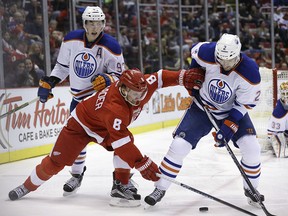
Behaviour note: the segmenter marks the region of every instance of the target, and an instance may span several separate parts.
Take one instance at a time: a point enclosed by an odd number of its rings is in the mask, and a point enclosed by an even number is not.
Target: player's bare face
[[[138,106],[143,99],[144,99],[147,94],[147,87],[144,91],[138,92],[140,91],[135,91],[124,86],[122,86],[120,90],[121,94],[127,102],[128,102],[133,106]]]
[[[218,63],[222,66],[225,71],[228,71],[235,67],[238,62],[239,62],[240,58],[239,56],[238,56],[234,58],[229,60],[225,60],[221,59],[216,55],[216,59]]]
[[[103,30],[104,25],[103,21],[86,21],[85,25],[86,33],[87,38],[89,42],[91,42],[95,40]]]

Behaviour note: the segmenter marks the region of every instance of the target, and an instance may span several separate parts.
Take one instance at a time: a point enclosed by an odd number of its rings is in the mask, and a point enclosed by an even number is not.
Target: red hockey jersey
[[[134,146],[134,141],[132,133],[129,131],[128,126],[137,119],[144,105],[148,102],[155,91],[160,88],[177,85],[179,84],[179,72],[173,71],[159,70],[158,72],[145,75],[148,89],[148,93],[139,106],[131,106],[121,95],[118,88],[117,82],[99,92],[95,93],[78,104],[75,110],[71,114],[74,118],[83,128],[89,136],[95,138],[97,142],[108,150],[114,150],[116,154],[117,154],[132,167],[134,167],[134,162],[142,160],[142,155],[136,146]]]

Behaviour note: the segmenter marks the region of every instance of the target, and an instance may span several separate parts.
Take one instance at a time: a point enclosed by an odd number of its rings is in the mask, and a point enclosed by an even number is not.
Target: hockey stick
[[[273,214],[269,213],[262,201],[259,195],[256,191],[252,184],[246,175],[239,162],[233,152],[228,143],[224,139],[224,143],[227,150],[229,154],[233,160],[241,174],[243,178],[249,187],[249,188],[252,192],[254,197],[257,201],[257,202],[260,206],[264,212],[267,216],[274,216]],[[195,97],[197,101],[203,108],[209,119],[216,131],[220,130],[214,118],[210,112],[199,97],[198,95]]]
[[[21,109],[22,109],[35,102],[38,101],[39,97],[34,98],[33,100],[26,102],[23,104],[19,106],[18,106],[15,108],[1,115],[0,118],[1,119],[7,116],[8,115],[9,115]]]
[[[170,182],[180,186],[194,192],[204,196],[205,197],[213,200],[230,207],[242,212],[249,215],[256,216],[258,215],[254,214],[253,213],[241,208],[230,203],[213,196],[201,191],[183,183],[177,181],[164,175],[158,174],[156,174],[157,176],[162,178]]]

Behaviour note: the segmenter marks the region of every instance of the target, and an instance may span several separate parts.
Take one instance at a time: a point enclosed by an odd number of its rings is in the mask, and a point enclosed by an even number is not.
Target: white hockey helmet
[[[100,25],[97,26],[99,26],[97,30],[99,33],[103,31],[106,23],[105,16],[105,15],[100,7],[96,6],[87,6],[82,15],[83,25],[83,26],[87,33],[87,29],[85,25],[86,25],[86,21],[99,21]]]
[[[215,57],[216,59],[224,69],[224,70],[228,71],[232,69],[240,60],[241,45],[239,37],[236,35],[228,34],[226,33],[221,36],[221,38],[217,41],[215,49]]]
[[[288,81],[286,82],[281,83],[280,88],[280,93],[281,101],[286,111],[287,109],[288,111]]]

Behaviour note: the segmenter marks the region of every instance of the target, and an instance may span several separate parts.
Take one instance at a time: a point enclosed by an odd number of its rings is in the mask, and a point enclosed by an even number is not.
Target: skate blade
[[[141,205],[140,200],[129,200],[121,198],[112,197],[109,203],[110,206],[117,207],[130,208],[135,207],[139,207]]]
[[[80,187],[77,188],[73,191],[72,192],[68,192],[64,191],[63,194],[64,197],[75,195],[79,188]]]
[[[153,208],[153,206],[146,203],[144,205],[144,210],[148,210],[152,208]]]
[[[261,209],[261,205],[260,207],[259,203],[255,202],[249,198],[247,198],[247,200],[248,204],[254,207],[259,208]]]

